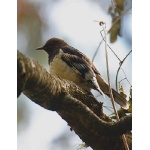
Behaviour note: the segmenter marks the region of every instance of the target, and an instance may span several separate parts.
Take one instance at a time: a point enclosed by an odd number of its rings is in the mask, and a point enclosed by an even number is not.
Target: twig
[[[126,77],[122,79],[117,83],[121,84],[119,83],[126,79]]]
[[[106,60],[107,72],[107,76],[109,88],[110,97],[111,99],[113,108],[117,119],[119,122],[119,117],[117,111],[115,107],[115,104],[113,96],[111,87],[110,82],[109,66],[108,62],[108,58],[107,45],[106,32],[105,28],[103,26],[104,24],[107,25],[103,22],[98,23],[102,26],[104,32],[105,38],[105,52]]]
[[[130,85],[131,86],[132,86],[126,75],[125,70],[124,72],[123,68],[120,69],[122,70],[124,74],[126,79]]]
[[[99,44],[93,56],[92,61],[93,62],[96,56],[101,45],[103,41],[102,39],[99,43]]]
[[[109,66],[108,61],[108,56],[107,47],[107,43],[106,30],[105,29],[106,27],[104,29],[103,25],[105,24],[105,27],[106,25],[106,23],[102,22],[100,22],[99,25],[102,26],[104,32],[105,38],[105,51],[106,59],[107,73],[108,83],[109,87],[109,91],[112,104],[114,111],[117,121],[121,120],[119,118],[119,117],[118,113],[115,107],[115,104],[113,95],[110,82]],[[122,137],[124,145],[126,150],[130,150],[129,149],[125,135],[123,133]]]
[[[122,11],[121,15],[117,17],[110,29],[107,31],[107,35],[113,27],[120,19],[125,14],[127,14],[128,11],[129,11],[132,7],[128,8],[127,10],[124,11]],[[94,60],[95,59],[96,55],[98,53],[98,51],[103,41],[105,41],[104,37],[103,40],[99,42],[99,44],[94,54],[93,58],[92,58],[92,63]],[[107,43],[107,45],[117,58],[118,60],[121,61],[120,59]],[[115,9],[118,9],[114,6],[113,2],[111,1],[114,7],[115,7]],[[99,22],[100,21],[94,20],[94,22]],[[102,35],[102,34],[101,35]],[[103,37],[103,36],[102,36]]]
[[[118,75],[122,65],[126,59],[132,51],[132,49],[125,57],[121,62],[120,60],[120,65],[117,71],[116,78],[116,89],[118,93]]]
[[[116,7],[113,0],[111,0],[111,2],[114,8],[119,11],[122,12],[123,12],[123,11]],[[126,12],[126,14],[127,14],[127,13]],[[129,12],[129,14],[130,14],[130,13]]]
[[[97,54],[100,47],[103,41],[105,41],[104,36],[103,38],[102,31],[104,30],[100,31],[101,37],[102,35],[102,40],[100,41],[98,46],[93,56],[92,61],[93,62],[96,56],[96,54]],[[109,48],[113,53],[120,62],[121,60],[120,59],[109,45],[107,43],[107,45]],[[99,21],[95,20],[94,21],[94,22],[98,22],[99,24]],[[107,33],[108,35],[108,32]]]
[[[111,27],[108,31],[107,33],[109,33],[115,24],[119,21],[121,17],[127,13],[132,7],[131,7],[127,9],[120,14],[120,17],[119,15],[113,23]]]
[[[120,62],[121,60],[120,59],[110,46],[107,44],[107,45],[116,57]],[[105,40],[102,34],[102,30],[100,33],[104,41],[105,41]]]
[[[119,87],[120,89],[120,85],[123,80],[126,80],[130,85],[131,88],[132,86],[130,82],[127,78],[125,74],[125,78],[124,78],[119,81],[118,80]],[[122,68],[121,68],[124,73],[125,73]]]

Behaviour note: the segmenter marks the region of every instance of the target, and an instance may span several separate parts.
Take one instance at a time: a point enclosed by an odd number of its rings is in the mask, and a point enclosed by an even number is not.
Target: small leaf
[[[129,102],[130,105],[128,111],[129,112],[131,113],[132,111],[132,87],[131,85],[130,89]]]
[[[123,87],[121,86],[119,90],[120,95],[124,97],[125,99],[127,96],[124,91]]]

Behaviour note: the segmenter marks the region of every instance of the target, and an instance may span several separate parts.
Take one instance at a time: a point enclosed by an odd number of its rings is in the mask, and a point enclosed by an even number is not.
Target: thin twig
[[[116,7],[113,0],[111,0],[111,2],[114,8],[119,11],[122,12],[123,12],[123,11]],[[126,12],[126,14],[127,14],[127,13]],[[130,13],[129,12],[129,14],[130,14]]]
[[[125,76],[125,78],[124,78],[119,81],[118,80],[119,87],[120,89],[120,85],[123,80],[126,80],[129,84],[131,88],[132,86],[129,80],[128,80],[126,75],[123,69],[121,68]]]
[[[120,65],[117,71],[116,76],[116,89],[118,93],[118,75],[122,65],[126,59],[132,51],[132,49],[125,57],[121,62],[120,60]]]
[[[111,99],[113,108],[117,119],[117,121],[119,121],[119,117],[117,111],[115,107],[115,104],[113,96],[111,87],[110,82],[109,66],[108,62],[108,58],[107,45],[106,31],[104,27],[103,26],[104,24],[107,25],[103,22],[98,23],[102,26],[104,32],[105,38],[105,52],[106,60],[107,72],[107,76],[109,88],[110,97]]]
[[[107,73],[108,83],[109,87],[109,91],[112,104],[114,111],[117,121],[121,120],[119,118],[119,117],[118,113],[115,107],[115,104],[113,95],[110,82],[109,66],[108,61],[108,56],[107,47],[107,43],[106,30],[105,29],[106,27],[104,29],[103,25],[105,24],[105,27],[106,25],[106,23],[102,22],[98,23],[102,26],[104,32],[105,38],[105,51],[106,59]],[[125,135],[123,133],[122,137],[124,145],[126,150],[130,150],[129,149]]]
[[[123,134],[122,137],[125,148],[125,150],[129,150],[129,148],[125,134]]]
[[[99,44],[93,56],[92,61],[93,62],[96,56],[101,45],[103,41],[102,39],[99,43]]]
[[[130,85],[131,87],[132,85],[128,79],[126,74],[124,70],[123,69],[122,67],[121,69],[123,72],[126,79]]]
[[[128,12],[132,7],[131,7],[127,9],[120,14],[113,23],[111,27],[108,31],[107,33],[109,33],[114,26],[120,19],[120,18]]]
[[[121,83],[124,79],[125,81],[126,77],[122,79],[117,83]]]
[[[110,29],[107,31],[107,35],[116,23],[118,22],[123,15],[127,14],[128,11],[133,7],[131,7],[124,11],[122,11],[121,15],[117,17]],[[103,40],[99,42],[99,44],[95,52],[93,58],[92,58],[92,62],[94,61],[95,58],[97,53],[98,53],[98,51],[103,41],[105,41],[104,37]],[[116,56],[119,61],[121,61],[120,58],[116,54],[111,48],[108,44],[107,46],[110,48],[111,51],[114,53],[115,56]],[[99,22],[100,21],[94,20],[94,22]],[[114,7],[117,9],[115,6]],[[113,2],[111,1],[113,3]],[[114,4],[113,4],[114,5]],[[101,34],[102,35],[102,34]],[[103,37],[103,36],[102,36]]]
[[[92,62],[93,62],[96,56],[96,54],[97,54],[100,47],[103,41],[105,41],[104,36],[103,38],[102,31],[104,30],[100,31],[100,32],[102,39],[99,43],[99,44],[95,52],[94,53],[92,60]],[[109,48],[119,61],[122,61],[120,59],[111,47],[107,44],[107,45]],[[100,22],[95,20],[94,20],[94,22]],[[108,32],[107,33],[108,35]]]
[[[109,48],[113,53],[120,62],[121,60],[120,59],[110,46],[107,44],[107,45]],[[102,34],[102,30],[100,33],[105,43],[105,40]]]

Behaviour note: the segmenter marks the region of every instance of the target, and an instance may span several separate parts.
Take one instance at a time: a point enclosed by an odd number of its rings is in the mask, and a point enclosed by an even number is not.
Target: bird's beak
[[[36,49],[37,50],[44,50],[43,46]]]

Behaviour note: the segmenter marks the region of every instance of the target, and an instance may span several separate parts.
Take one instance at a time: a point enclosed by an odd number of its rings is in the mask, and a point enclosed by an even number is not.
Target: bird
[[[96,68],[92,62],[87,56],[77,49],[71,46],[65,41],[61,39],[54,37],[46,41],[46,42],[43,46],[36,49],[37,50],[44,50],[48,55],[48,63],[50,67],[50,73],[53,75],[58,76],[64,79],[66,79],[73,82],[77,85],[82,89],[90,93],[92,89],[97,90],[102,96],[106,95],[110,97],[108,84],[102,77],[100,73]],[[123,109],[127,109],[129,108],[129,104],[127,100],[116,91],[113,88],[112,91],[115,102],[119,104]]]

